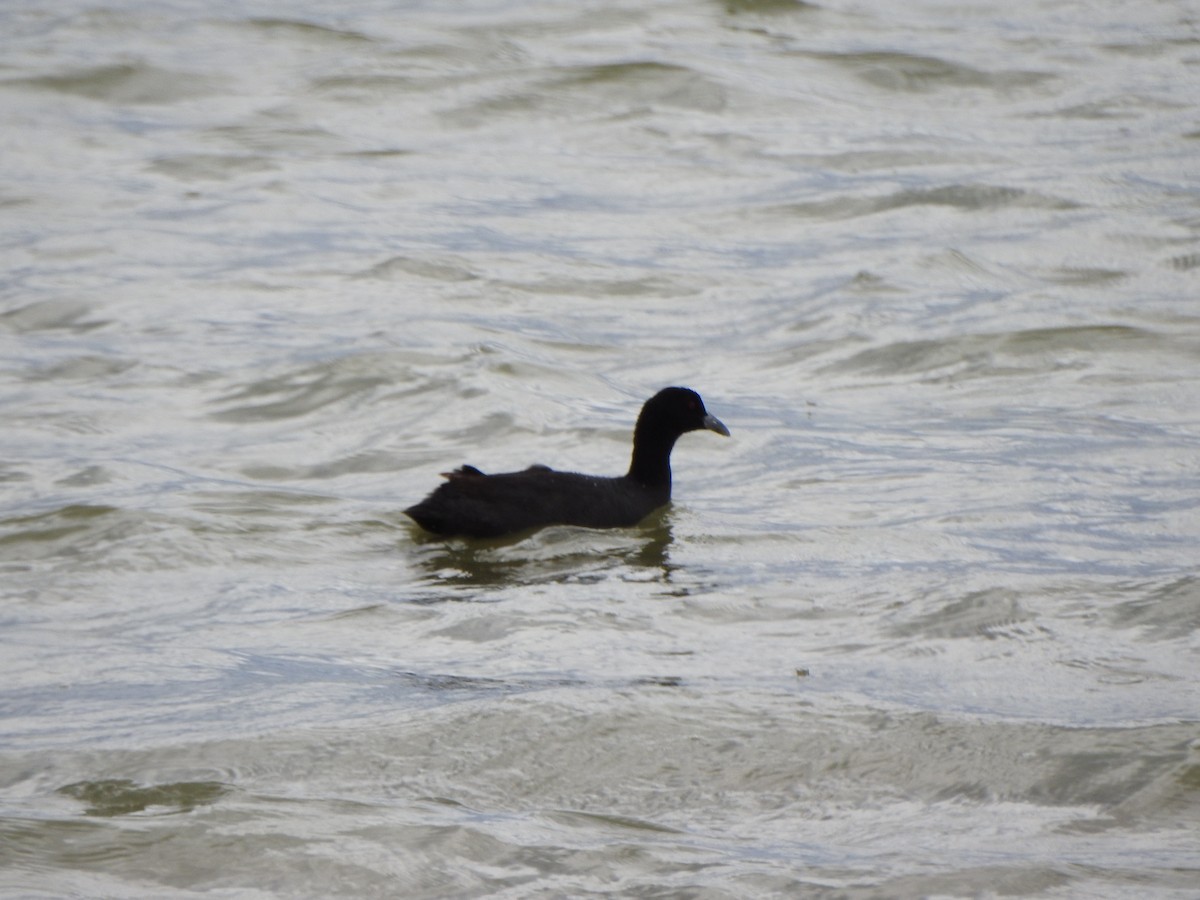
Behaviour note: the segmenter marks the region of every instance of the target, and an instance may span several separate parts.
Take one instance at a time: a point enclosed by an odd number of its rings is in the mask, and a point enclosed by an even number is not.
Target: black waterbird
[[[631,527],[670,500],[672,482],[669,456],[677,439],[688,431],[706,429],[728,437],[729,429],[706,410],[700,395],[684,387],[667,387],[644,403],[634,430],[632,456],[628,472],[624,476],[606,477],[554,470],[539,464],[520,471],[488,475],[468,464],[442,475],[447,480],[420,502],[404,511],[425,530],[439,535],[494,538],[553,525],[570,525],[594,528]]]

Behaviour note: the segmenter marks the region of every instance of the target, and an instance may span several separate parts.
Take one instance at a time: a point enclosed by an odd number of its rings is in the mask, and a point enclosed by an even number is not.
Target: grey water
[[[0,8],[0,887],[4,897],[1196,897],[1200,895],[1200,18],[1189,3],[693,0],[274,3],[11,0]],[[401,514],[455,465],[623,472],[640,402],[671,383],[695,387],[733,436],[687,435],[676,445],[674,502],[634,530],[547,529],[523,540],[476,543],[430,539]]]

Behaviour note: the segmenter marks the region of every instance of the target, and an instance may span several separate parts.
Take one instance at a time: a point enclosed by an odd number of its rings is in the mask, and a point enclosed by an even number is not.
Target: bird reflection
[[[546,529],[532,538],[526,535],[484,540],[457,539],[445,540],[422,534],[415,527],[413,562],[422,572],[427,583],[456,588],[506,588],[549,583],[594,582],[604,580],[621,567],[654,572],[654,581],[668,584],[679,567],[670,562],[670,549],[673,539],[670,511],[668,507],[654,513],[636,528],[621,532],[618,544],[613,544],[614,532],[605,532],[601,547],[599,533],[571,527]],[[449,596],[437,599],[482,599],[478,597]]]
[[[668,583],[677,567],[670,562],[669,549],[673,539],[672,527],[669,509],[663,509],[656,514],[642,526],[647,538],[635,550],[627,554],[625,558],[630,565],[647,569],[659,569],[662,573],[662,580]]]

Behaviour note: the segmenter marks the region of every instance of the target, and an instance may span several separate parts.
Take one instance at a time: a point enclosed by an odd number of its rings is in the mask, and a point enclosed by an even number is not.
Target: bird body
[[[665,388],[645,403],[635,426],[633,452],[628,473],[619,477],[609,477],[559,471],[537,464],[524,470],[488,475],[468,464],[443,475],[447,480],[419,503],[404,512],[426,530],[443,536],[498,537],[552,525],[571,525],[594,528],[631,527],[669,501],[671,494],[670,453],[677,438],[688,431],[706,429],[728,436],[729,430],[706,410],[700,396],[687,388]]]

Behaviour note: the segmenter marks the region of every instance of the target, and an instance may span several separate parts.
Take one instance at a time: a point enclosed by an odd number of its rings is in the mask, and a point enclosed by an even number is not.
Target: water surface
[[[1197,18],[1183,5],[726,2],[575,3],[147,4],[9,3],[0,14],[4,276],[0,284],[0,892],[14,896],[218,896],[1191,897],[1200,878],[1200,569],[1200,362]],[[627,465],[631,424],[643,399],[669,383],[696,387],[733,436],[687,435],[675,448],[675,502],[638,528],[604,533],[556,527],[520,541],[472,544],[427,539],[399,513],[461,462],[496,471],[538,463],[614,475]]]

